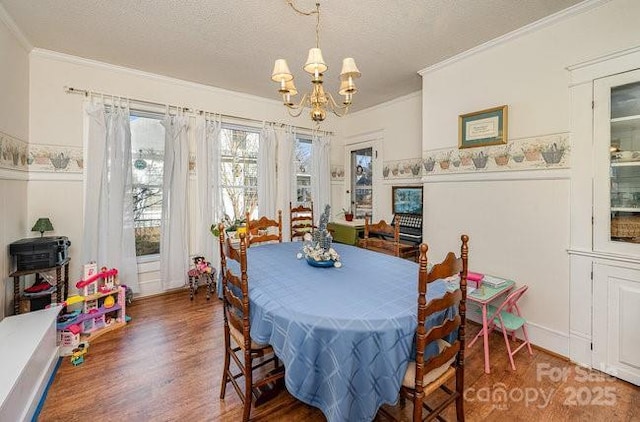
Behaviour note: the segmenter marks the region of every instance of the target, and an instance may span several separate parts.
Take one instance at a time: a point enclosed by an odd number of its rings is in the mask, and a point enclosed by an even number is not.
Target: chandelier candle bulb
[[[357,89],[351,77],[350,78],[341,80],[341,82],[339,90],[339,94],[342,95],[352,94],[356,92],[358,90]]]
[[[349,75],[347,83],[348,91],[350,92],[354,92],[355,90],[355,86],[353,82],[353,77]]]
[[[290,96],[294,96],[298,93],[293,81],[293,78],[292,80],[285,83],[285,89],[287,94],[290,94]]]

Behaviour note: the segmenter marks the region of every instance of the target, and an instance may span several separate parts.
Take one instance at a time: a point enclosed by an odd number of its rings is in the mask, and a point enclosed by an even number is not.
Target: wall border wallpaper
[[[38,172],[69,173],[82,173],[84,168],[83,147],[53,145],[39,144],[29,144],[29,152],[27,160],[29,171]]]
[[[528,170],[543,170],[553,168],[570,168],[571,149],[569,133],[555,134],[512,140],[506,145],[491,146],[460,150],[456,147],[423,151],[422,158],[383,161],[383,180],[404,179],[419,179],[424,176],[459,173]],[[83,173],[83,147],[38,144],[30,144],[0,131],[0,168],[25,171],[59,173]],[[331,165],[331,181],[344,181],[344,165]],[[189,167],[191,176],[195,174],[195,155],[191,152]]]
[[[499,145],[465,149],[461,150],[456,147],[423,151],[422,158],[413,158],[401,160],[385,161],[383,165],[383,176],[384,180],[401,179],[418,179],[424,176],[460,173],[491,172],[498,172],[528,170],[562,169],[570,167],[571,149],[569,132],[511,140],[505,145]]]
[[[25,170],[41,173],[82,173],[84,168],[83,148],[79,147],[41,144],[29,144]],[[195,154],[189,153],[189,173],[192,177],[196,174],[195,163]]]
[[[28,143],[24,141],[0,131],[0,168],[15,170],[28,171]]]

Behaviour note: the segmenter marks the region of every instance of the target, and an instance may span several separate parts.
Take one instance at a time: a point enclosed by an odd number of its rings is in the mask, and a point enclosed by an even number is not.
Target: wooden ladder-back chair
[[[252,404],[255,398],[257,407],[265,397],[265,391],[273,391],[274,383],[284,377],[284,367],[280,365],[270,345],[255,343],[250,336],[250,308],[248,284],[246,247],[247,239],[244,233],[239,235],[240,239],[239,247],[234,247],[229,238],[225,238],[224,230],[220,230],[220,239],[224,311],[224,364],[220,395],[221,400],[225,398],[227,384],[231,383],[243,403],[243,421],[249,421]],[[254,370],[272,362],[275,368],[269,372],[261,371],[262,376],[254,380]],[[239,372],[234,373],[230,367],[231,361],[235,363]],[[243,389],[237,380],[244,376]],[[227,259],[235,261],[234,265],[228,265]],[[255,359],[259,359],[258,363],[254,364]]]
[[[273,220],[263,216],[256,220],[250,220],[250,213],[246,213],[246,219],[248,238],[247,247],[256,244],[275,241],[282,243],[282,211],[279,209],[277,220]],[[277,229],[277,234],[273,232],[276,227]]]
[[[440,414],[450,405],[455,403],[457,421],[464,421],[463,395],[464,387],[464,353],[466,313],[466,294],[468,259],[468,235],[461,235],[462,243],[460,257],[456,257],[453,252],[449,252],[444,261],[433,266],[432,270],[427,272],[427,244],[420,244],[418,288],[418,324],[416,332],[416,355],[415,362],[409,362],[400,392],[403,404],[406,399],[413,402],[413,422],[436,419],[443,420]],[[427,284],[459,274],[460,280],[460,288],[453,291],[447,291],[443,297],[426,301]],[[427,329],[425,323],[431,315],[457,307],[457,313],[453,319],[447,319],[440,325]],[[446,397],[438,404],[432,407],[423,400],[439,389],[446,393]],[[424,355],[426,346],[433,342],[437,344],[438,354],[425,359]],[[455,389],[452,390],[445,385],[451,378],[455,378]],[[385,416],[395,419],[386,409],[380,409]],[[449,343],[453,337],[455,341]],[[423,416],[425,409],[427,414]]]
[[[359,245],[363,248],[399,257],[400,255],[399,225],[396,216],[395,224],[393,225],[388,224],[385,220],[380,220],[378,223],[370,224],[368,216],[365,216],[364,238],[360,241]]]
[[[299,205],[297,207],[293,207],[290,201],[290,241],[294,241],[295,238],[303,238],[306,233],[311,233],[314,228],[314,222],[313,203],[311,202],[309,206]]]

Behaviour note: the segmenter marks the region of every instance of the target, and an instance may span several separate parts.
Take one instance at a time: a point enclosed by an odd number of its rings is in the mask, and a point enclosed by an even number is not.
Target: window
[[[257,177],[258,173],[257,163],[259,139],[259,132],[252,128],[233,126],[224,126],[221,131],[220,142],[221,170],[220,175],[221,195],[224,212],[232,221],[243,219],[247,211],[254,219],[258,214]]]
[[[311,186],[311,168],[312,146],[311,139],[296,136],[296,140],[295,153],[294,172],[296,176],[296,196],[295,200],[299,203],[309,203],[312,201]]]
[[[130,119],[132,155],[132,181],[136,255],[139,256],[159,254],[160,250],[160,231],[162,212],[162,196],[165,130],[161,123],[160,117],[150,114],[132,113]]]

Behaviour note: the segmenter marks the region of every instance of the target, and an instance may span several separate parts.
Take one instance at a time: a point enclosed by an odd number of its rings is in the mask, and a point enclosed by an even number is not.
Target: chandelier
[[[308,57],[303,69],[311,75],[312,91],[305,93],[298,104],[294,104],[292,99],[298,92],[293,81],[294,77],[291,73],[285,59],[276,59],[271,78],[280,85],[278,92],[282,95],[283,103],[292,117],[298,117],[307,106],[310,110],[310,118],[318,124],[326,118],[328,109],[339,117],[346,115],[352,102],[353,96],[357,91],[354,80],[361,76],[353,58],[344,58],[340,78],[340,85],[338,93],[343,97],[340,105],[331,94],[323,89],[323,73],[329,69],[323,58],[319,43],[320,13],[320,4],[316,3],[315,11],[305,12],[295,7],[292,0],[286,0],[288,5],[299,14],[307,16],[316,15],[316,46],[309,50]]]

